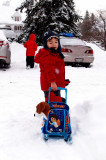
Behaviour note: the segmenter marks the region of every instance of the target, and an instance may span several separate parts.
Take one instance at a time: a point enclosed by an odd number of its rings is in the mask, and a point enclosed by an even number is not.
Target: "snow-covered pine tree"
[[[91,35],[92,23],[91,22],[90,15],[89,11],[86,11],[83,21],[81,25],[81,27],[82,39],[89,41],[90,41]]]
[[[26,0],[27,4],[28,4],[29,2],[29,6],[24,4],[25,5],[18,8],[19,9],[26,7],[24,8],[28,9],[26,11],[26,18],[24,22],[24,24],[23,33],[19,36],[18,41],[19,42],[24,42],[28,39],[30,34],[33,33],[35,33],[37,38],[37,43],[42,43],[42,36],[45,31],[49,28],[54,31],[59,32],[57,33],[66,32],[70,32],[74,34],[75,36],[79,36],[79,32],[76,24],[80,17],[75,11],[75,8],[73,0],[39,0],[35,5],[36,6],[30,7],[30,1]]]

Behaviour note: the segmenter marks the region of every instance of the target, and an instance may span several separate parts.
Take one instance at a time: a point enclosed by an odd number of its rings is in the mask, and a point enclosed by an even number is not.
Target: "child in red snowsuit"
[[[28,41],[25,42],[24,47],[27,48],[26,53],[26,67],[29,68],[27,67],[33,68],[34,66],[34,60],[35,52],[37,49],[37,45],[35,41],[36,37],[35,34],[31,34]]]
[[[56,87],[65,87],[65,70],[64,57],[62,53],[61,52],[61,48],[59,40],[59,38],[58,34],[49,30],[44,35],[43,42],[44,40],[44,48],[41,48],[37,54],[36,55],[34,60],[37,64],[38,62],[40,66],[41,77],[40,75],[41,88],[44,92],[45,97],[45,101],[48,101],[48,92],[50,86],[52,91],[50,102],[51,101],[63,101],[63,100],[60,96],[60,91],[56,89],[58,88]]]

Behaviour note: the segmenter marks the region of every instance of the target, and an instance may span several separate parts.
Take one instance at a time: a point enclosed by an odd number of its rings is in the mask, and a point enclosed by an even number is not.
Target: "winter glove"
[[[69,79],[65,79],[65,86],[69,85],[70,81]]]

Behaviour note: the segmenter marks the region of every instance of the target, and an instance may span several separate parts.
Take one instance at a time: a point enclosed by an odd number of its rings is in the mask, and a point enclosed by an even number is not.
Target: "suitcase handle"
[[[65,92],[65,104],[67,104],[67,88],[57,87],[57,90],[64,90]],[[50,97],[51,87],[49,87],[49,92],[48,103],[50,103]]]

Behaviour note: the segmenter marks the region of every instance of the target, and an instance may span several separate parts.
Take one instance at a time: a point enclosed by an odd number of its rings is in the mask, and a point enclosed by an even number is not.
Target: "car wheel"
[[[72,64],[69,62],[65,62],[65,66],[68,66]]]
[[[8,68],[6,69],[10,68],[10,64],[4,64],[4,68]]]
[[[87,68],[90,67],[90,63],[86,63],[83,65]]]

